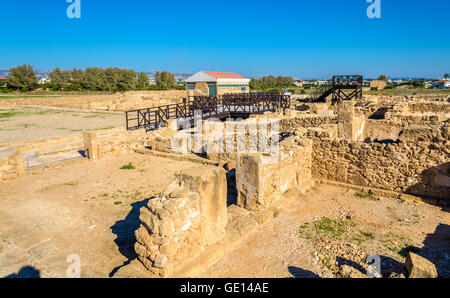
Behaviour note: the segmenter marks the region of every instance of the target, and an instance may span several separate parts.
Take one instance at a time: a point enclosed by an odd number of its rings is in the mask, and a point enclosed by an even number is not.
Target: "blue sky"
[[[26,63],[38,69],[51,69],[58,66],[64,69],[93,66],[130,68],[140,71],[167,70],[173,72],[192,73],[201,70],[230,71],[249,76],[276,75],[290,75],[301,78],[326,78],[336,74],[362,74],[371,78],[385,73],[390,76],[439,77],[450,71],[449,0],[381,0],[381,19],[368,19],[366,12],[369,3],[364,0],[282,0],[274,1],[258,0],[197,1],[109,0],[81,0],[81,19],[68,19],[66,9],[70,4],[63,0],[0,0],[0,18],[4,32],[0,40],[0,69]]]

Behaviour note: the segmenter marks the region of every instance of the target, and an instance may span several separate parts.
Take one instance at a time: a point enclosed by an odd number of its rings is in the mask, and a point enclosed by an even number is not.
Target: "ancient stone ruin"
[[[163,156],[182,159],[206,161],[213,166],[200,166],[178,174],[175,180],[160,198],[154,198],[141,211],[142,225],[136,233],[137,240],[136,251],[145,267],[156,276],[184,276],[195,271],[200,265],[212,262],[250,231],[273,217],[273,210],[310,188],[316,183],[332,184],[368,190],[387,196],[405,199],[422,200],[436,204],[447,204],[450,196],[450,148],[448,116],[450,112],[450,105],[447,98],[378,98],[366,97],[361,101],[344,101],[336,105],[329,103],[300,104],[289,109],[255,115],[239,123],[249,127],[265,119],[278,119],[280,131],[279,150],[275,158],[271,154],[258,152],[242,153],[218,153],[206,147],[218,144],[212,136],[218,132],[225,140],[237,138],[237,131],[228,130],[215,121],[203,121],[200,129],[195,127],[188,131],[177,131],[176,125],[149,132],[146,145]],[[235,205],[226,206],[227,189],[226,172],[216,166],[220,166],[235,172],[235,181],[228,184],[228,191],[233,190],[236,195]],[[203,144],[201,158],[188,150],[196,134],[200,135]],[[248,147],[260,139],[247,129],[244,143]],[[172,153],[173,139],[185,149]]]

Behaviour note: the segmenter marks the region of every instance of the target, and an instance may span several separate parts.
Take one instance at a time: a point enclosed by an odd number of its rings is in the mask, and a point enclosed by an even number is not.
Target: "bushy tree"
[[[10,69],[7,78],[8,85],[13,88],[20,89],[26,89],[31,90],[35,88],[38,84],[38,80],[35,72],[32,66],[24,64]]]
[[[162,72],[157,71],[155,75],[156,83],[161,89],[166,90],[173,89],[177,87],[177,83],[174,75],[166,71],[162,71]]]
[[[90,90],[97,91],[103,91],[108,90],[108,86],[105,72],[101,68],[93,67],[88,67],[90,68],[86,68],[84,78],[82,84],[83,88]]]
[[[378,78],[378,80],[386,81],[387,82],[388,81],[388,77],[385,75],[380,75]]]
[[[141,72],[140,74],[139,72],[138,79],[138,84],[144,87],[148,87],[150,85],[150,81],[148,76],[145,72]]]
[[[106,90],[109,91],[117,91],[119,90],[118,86],[121,79],[120,74],[120,70],[117,68],[108,68],[104,70],[104,72],[106,80]]]
[[[250,88],[254,90],[261,90],[277,88],[284,88],[292,86],[294,84],[294,80],[292,77],[286,76],[287,77],[281,76],[275,77],[271,75],[270,76],[266,76],[259,79],[251,79],[250,83],[249,84]]]
[[[120,77],[118,85],[118,90],[123,91],[136,90],[136,87],[138,83],[138,78],[136,72],[133,70],[125,70],[123,69],[119,71],[119,77]]]
[[[75,68],[72,70],[61,70],[60,68],[56,68],[48,75],[52,83],[57,86],[58,89],[62,89],[79,90],[82,88],[82,84],[84,77],[84,71],[80,69],[79,70]]]
[[[449,79],[450,76],[447,72],[444,76],[445,79]]]

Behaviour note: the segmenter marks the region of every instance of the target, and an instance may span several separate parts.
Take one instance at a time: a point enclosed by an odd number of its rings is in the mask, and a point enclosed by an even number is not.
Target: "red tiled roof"
[[[234,73],[227,72],[223,72],[205,71],[201,71],[204,73],[214,78],[219,79],[248,79],[244,77]]]

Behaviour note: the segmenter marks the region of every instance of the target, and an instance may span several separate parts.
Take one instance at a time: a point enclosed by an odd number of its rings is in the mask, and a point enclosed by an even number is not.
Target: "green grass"
[[[5,113],[0,113],[0,118],[9,118],[17,115],[19,113],[17,112],[3,112]]]
[[[310,239],[317,237],[327,236],[331,236],[335,238],[340,238],[347,235],[351,230],[350,228],[356,226],[356,223],[350,220],[346,219],[341,219],[335,220],[324,216],[321,220],[316,220],[311,224],[307,222],[300,226],[299,231],[300,237]]]
[[[119,205],[123,203],[121,201],[117,201],[113,203],[115,204],[113,205]]]
[[[135,165],[134,167],[130,161],[127,165],[123,165],[120,169],[125,170],[131,170],[135,169]]]
[[[320,220],[315,222],[315,227],[317,234],[324,233],[322,232],[327,232],[332,234],[337,237],[338,237],[342,236],[345,232],[345,227],[346,227],[348,223],[347,222],[343,220],[339,220],[339,221],[331,219],[327,217],[325,217]]]
[[[376,198],[373,193],[371,189],[370,189],[367,193],[362,190],[359,192],[357,192],[354,194],[356,197],[368,199],[376,199]]]
[[[373,233],[368,232],[360,231],[361,235],[368,239],[374,239],[375,237]]]

